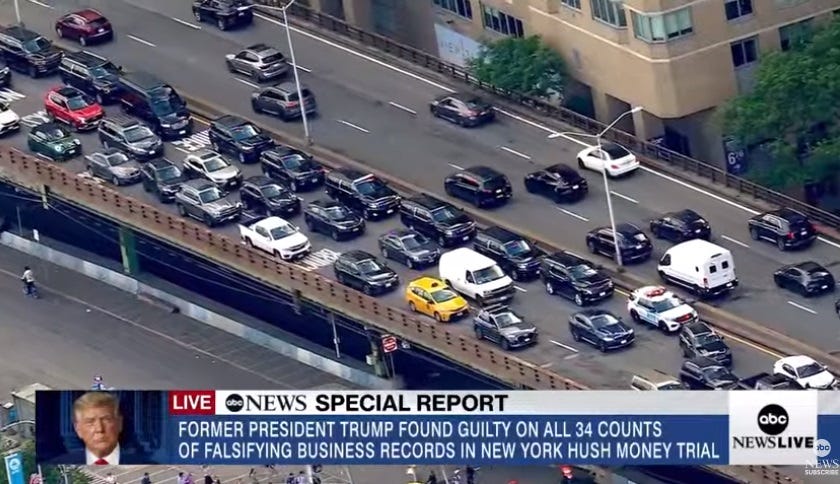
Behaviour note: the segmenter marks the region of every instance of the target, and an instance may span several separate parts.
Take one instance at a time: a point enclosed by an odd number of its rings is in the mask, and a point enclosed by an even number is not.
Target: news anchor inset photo
[[[164,412],[166,399],[164,392],[144,391],[105,392],[101,391],[76,392],[69,391],[38,392],[36,399],[36,451],[39,462],[54,464],[97,465],[131,465],[158,464],[155,453],[161,449],[165,416]]]

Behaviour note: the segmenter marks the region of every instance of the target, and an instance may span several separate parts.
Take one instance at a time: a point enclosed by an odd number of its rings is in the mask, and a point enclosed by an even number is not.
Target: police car
[[[632,319],[638,323],[651,324],[667,334],[679,331],[683,324],[698,320],[698,315],[696,310],[676,295],[662,287],[656,286],[647,286],[634,290],[629,297],[627,307]]]

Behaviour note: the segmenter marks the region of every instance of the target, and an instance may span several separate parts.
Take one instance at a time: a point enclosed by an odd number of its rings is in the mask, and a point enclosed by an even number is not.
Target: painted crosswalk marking
[[[208,130],[203,130],[192,134],[191,136],[178,140],[173,141],[172,144],[182,150],[188,152],[194,152],[205,148],[209,148],[211,145],[209,137]]]
[[[0,91],[0,101],[7,102],[5,103],[10,103],[24,99],[27,97],[26,95],[7,88],[2,88]]]
[[[46,111],[42,110],[21,117],[21,123],[25,126],[31,128],[50,121],[50,119],[47,115]]]
[[[305,270],[309,271],[313,271],[322,267],[331,266],[342,253],[334,251],[333,250],[324,248],[311,253],[296,263],[299,266]]]

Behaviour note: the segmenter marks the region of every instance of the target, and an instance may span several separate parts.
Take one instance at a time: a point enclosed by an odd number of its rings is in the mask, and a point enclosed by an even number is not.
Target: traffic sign
[[[41,479],[38,473],[32,473],[29,479],[29,484],[41,484]]]
[[[381,338],[381,342],[382,348],[384,353],[392,353],[398,349],[398,342],[396,337],[391,335],[383,335]]]

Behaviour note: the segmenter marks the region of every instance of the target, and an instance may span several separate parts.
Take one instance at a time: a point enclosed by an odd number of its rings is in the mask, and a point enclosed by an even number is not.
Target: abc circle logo
[[[245,402],[243,398],[238,394],[230,394],[225,401],[225,405],[228,411],[233,412],[237,412],[241,411],[244,407]]]
[[[22,465],[21,459],[18,457],[13,457],[8,459],[7,464],[8,468],[10,472],[17,472],[21,469]]]
[[[768,404],[759,411],[757,418],[758,428],[767,435],[774,436],[778,435],[784,432],[788,426],[789,422],[789,416],[787,411],[779,405],[775,404]]]
[[[819,439],[816,443],[814,449],[817,457],[822,458],[827,457],[831,452],[831,445],[828,440],[823,439]]]

